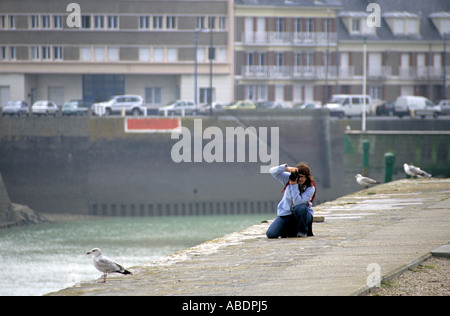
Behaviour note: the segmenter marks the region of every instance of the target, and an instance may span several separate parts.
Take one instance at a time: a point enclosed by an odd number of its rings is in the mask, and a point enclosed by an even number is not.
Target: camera
[[[298,172],[294,172],[289,175],[289,180],[294,182],[298,180],[299,178],[299,174]]]

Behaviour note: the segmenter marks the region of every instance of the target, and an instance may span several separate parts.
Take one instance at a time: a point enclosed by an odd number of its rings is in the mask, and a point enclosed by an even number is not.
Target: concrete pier
[[[401,180],[376,186],[315,207],[315,214],[324,217],[326,221],[312,225],[315,237],[279,239],[267,239],[265,233],[270,223],[261,223],[248,228],[176,253],[141,266],[130,267],[133,276],[110,276],[106,284],[93,280],[47,295],[83,295],[87,296],[104,295],[231,295],[263,296],[268,295],[359,295],[382,279],[387,279],[428,258],[433,250],[442,245],[448,244],[450,240],[450,179],[419,179],[415,180]]]

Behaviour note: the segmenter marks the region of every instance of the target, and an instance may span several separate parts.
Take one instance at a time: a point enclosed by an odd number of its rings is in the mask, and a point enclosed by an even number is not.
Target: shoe
[[[297,237],[305,237],[308,235],[300,232],[299,232],[297,233]]]

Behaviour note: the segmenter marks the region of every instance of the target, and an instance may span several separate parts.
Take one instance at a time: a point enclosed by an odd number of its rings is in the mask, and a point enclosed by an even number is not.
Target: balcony
[[[326,71],[326,66],[242,66],[242,74],[244,78],[259,79],[297,79],[312,80],[337,79],[336,66],[330,65]],[[339,67],[339,78],[342,79],[354,78],[354,66],[348,67]]]
[[[246,45],[278,45],[301,46],[337,46],[337,33],[327,32],[329,33],[323,32],[242,32],[242,42]]]
[[[442,79],[444,74],[444,67],[422,66],[415,67],[411,66],[412,67],[398,67],[398,74],[399,78],[404,79]],[[446,73],[446,77],[450,77],[450,67],[445,67]]]

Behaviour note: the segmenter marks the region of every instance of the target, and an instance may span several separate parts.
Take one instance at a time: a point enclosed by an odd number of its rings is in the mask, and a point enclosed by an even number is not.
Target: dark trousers
[[[266,233],[267,238],[290,237],[297,237],[298,233],[305,235],[307,235],[311,226],[312,216],[308,210],[307,205],[302,204],[294,207],[292,215],[282,216],[278,216],[272,223]]]

